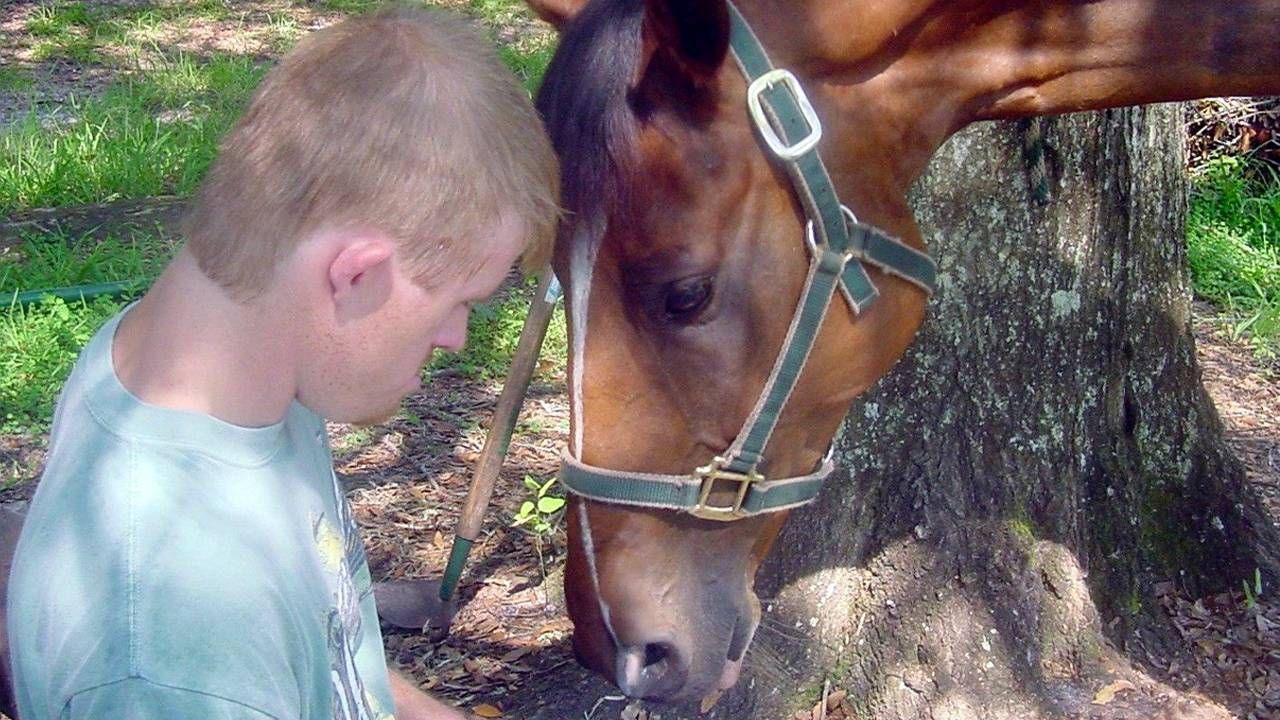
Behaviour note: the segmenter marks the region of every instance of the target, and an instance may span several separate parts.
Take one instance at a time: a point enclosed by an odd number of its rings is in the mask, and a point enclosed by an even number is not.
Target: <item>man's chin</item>
[[[349,421],[349,424],[362,428],[366,427],[383,425],[388,423],[397,417],[399,413],[399,407],[371,415],[363,419]]]
[[[399,402],[389,408],[375,409],[367,409],[352,413],[348,418],[328,418],[328,420],[349,424],[360,428],[383,425],[398,417],[402,405]]]

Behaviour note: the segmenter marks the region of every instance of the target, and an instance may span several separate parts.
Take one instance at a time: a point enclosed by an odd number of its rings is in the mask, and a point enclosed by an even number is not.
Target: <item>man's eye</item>
[[[712,277],[704,276],[673,282],[668,286],[665,298],[665,312],[672,321],[687,323],[695,320],[699,312],[705,308],[712,296]]]

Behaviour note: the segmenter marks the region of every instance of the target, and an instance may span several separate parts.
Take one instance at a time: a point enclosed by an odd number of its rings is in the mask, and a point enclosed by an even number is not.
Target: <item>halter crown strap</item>
[[[855,314],[864,311],[879,294],[862,264],[867,263],[912,282],[930,294],[936,287],[936,266],[927,255],[859,220],[840,201],[816,147],[822,135],[821,124],[798,81],[790,72],[774,68],[761,44],[735,6],[729,2],[732,55],[748,81],[748,107],[762,141],[784,167],[795,188],[807,218],[805,241],[810,251],[810,264],[802,293],[778,357],[760,397],[739,434],[725,453],[689,475],[666,475],[607,470],[587,465],[565,454],[559,478],[568,490],[591,499],[635,506],[683,511],[705,519],[728,520],[791,508],[811,502],[834,467],[829,455],[812,474],[769,481],[756,471],[763,452],[809,356],[833,296],[838,290]]]

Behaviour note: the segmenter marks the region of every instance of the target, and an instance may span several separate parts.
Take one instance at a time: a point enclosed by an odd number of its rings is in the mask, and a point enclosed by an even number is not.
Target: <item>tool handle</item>
[[[542,273],[514,355],[509,373],[495,408],[493,420],[477,463],[472,484],[457,527],[457,536],[472,541],[477,540],[485,512],[490,501],[526,391],[535,368],[541,346],[556,303],[547,297],[554,275],[548,266]]]

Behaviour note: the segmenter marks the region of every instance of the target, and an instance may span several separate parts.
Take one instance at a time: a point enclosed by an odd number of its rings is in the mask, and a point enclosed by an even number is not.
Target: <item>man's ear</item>
[[[582,8],[588,0],[527,0],[527,3],[537,16],[554,26],[558,31],[562,31],[564,27]]]
[[[375,234],[356,234],[342,239],[338,253],[330,262],[328,268],[329,289],[339,323],[368,316],[381,307],[390,297],[394,282],[395,245],[389,238]]]
[[[632,85],[631,100],[642,115],[656,107],[672,107],[696,114],[704,108],[715,98],[714,79],[729,54],[730,22],[726,0],[644,0],[645,13],[642,27],[643,53]]]

